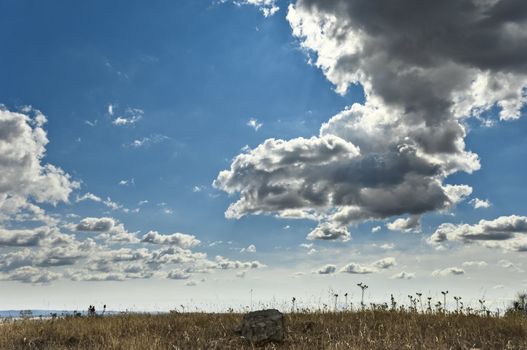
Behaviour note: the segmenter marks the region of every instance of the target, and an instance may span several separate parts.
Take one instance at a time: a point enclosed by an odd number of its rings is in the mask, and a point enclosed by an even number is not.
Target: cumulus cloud
[[[0,275],[0,279],[7,280],[16,281],[24,283],[39,284],[47,284],[51,282],[60,278],[61,274],[42,269],[37,268],[29,266],[26,266],[15,269],[6,275]]]
[[[471,202],[468,203],[472,204],[475,209],[485,208],[489,208],[491,205],[490,201],[487,199],[483,199],[475,198],[469,201]]]
[[[0,247],[4,246],[13,247],[27,247],[36,246],[40,245],[43,240],[47,237],[49,237],[52,232],[48,227],[43,226],[43,227],[32,229],[10,230],[0,227]]]
[[[524,7],[516,1],[497,1],[451,0],[436,2],[431,5],[418,0],[405,0],[394,6],[392,1],[298,0],[289,6],[287,18],[295,36],[310,57],[310,62],[319,68],[343,95],[350,85],[359,85],[364,89],[365,102],[348,107],[323,124],[317,137],[286,140],[269,139],[259,146],[235,157],[229,169],[220,172],[213,186],[231,194],[239,194],[239,199],[226,210],[226,218],[238,218],[250,214],[274,213],[280,218],[285,211],[312,212],[328,221],[343,226],[363,221],[406,215],[414,218],[428,212],[448,209],[472,193],[468,185],[448,185],[443,182],[450,175],[460,171],[471,173],[481,168],[478,156],[466,149],[465,140],[467,132],[464,120],[471,117],[481,118],[482,113],[497,106],[502,120],[517,119],[526,100],[524,92],[527,81],[526,48],[527,30],[524,12],[513,10],[514,6]],[[333,235],[316,234],[321,237]]]
[[[44,126],[47,121],[46,117],[37,110],[26,108],[20,113],[9,111],[0,105],[0,175],[0,221],[10,219],[22,211],[28,211],[32,213],[44,212],[38,205],[44,203],[55,205],[61,202],[67,202],[72,191],[79,187],[79,183],[71,180],[71,177],[60,168],[51,164],[44,163],[46,148],[49,141]]]
[[[466,272],[461,268],[457,267],[448,267],[450,268],[440,269],[435,270],[432,272],[432,276],[440,276],[457,275],[462,275]]]
[[[247,248],[243,248],[239,251],[242,253],[246,252],[249,253],[255,253],[256,251],[256,246],[253,244],[249,245]]]
[[[325,265],[315,271],[314,272],[314,273],[326,275],[335,273],[337,268],[336,265],[328,264],[326,265]]]
[[[109,217],[104,217],[98,218],[92,217],[88,217],[81,220],[76,226],[76,231],[93,232],[100,233],[96,238],[111,242],[125,242],[136,243],[140,240],[133,234],[128,232],[124,227],[124,225],[113,218]]]
[[[411,273],[403,271],[402,272],[395,274],[390,277],[393,279],[404,279],[409,280],[415,278],[415,274],[413,273]]]
[[[388,258],[384,258],[377,261],[372,264],[375,267],[379,269],[387,269],[392,267],[396,265],[396,259],[392,257],[386,257]]]
[[[480,220],[479,223],[473,225],[465,224],[457,224],[445,223],[440,225],[432,235],[428,239],[428,243],[437,245],[451,241],[461,242],[466,244],[475,243],[479,243],[489,247],[496,247],[514,251],[527,251],[527,217],[514,215],[509,216],[502,216],[492,220]]]
[[[186,249],[194,247],[200,244],[200,242],[195,236],[181,233],[177,233],[166,235],[161,234],[156,231],[150,231],[142,237],[141,242],[162,245],[168,245],[180,247]]]
[[[177,280],[185,280],[189,278],[190,278],[190,274],[183,272],[185,271],[177,270],[171,270],[173,271],[169,271],[167,275],[167,278]]]
[[[416,231],[420,229],[420,216],[411,216],[407,218],[399,218],[392,222],[387,224],[387,228],[390,230],[395,231],[409,232]]]
[[[266,266],[258,261],[252,261],[244,262],[236,260],[231,260],[227,258],[220,256],[216,256],[215,261],[216,264],[212,267],[223,270],[238,269],[256,269],[265,267]]]
[[[346,265],[340,269],[340,273],[361,274],[369,274],[379,272],[382,270],[388,269],[396,265],[396,259],[392,257],[388,257],[376,261],[372,263],[367,265],[363,265],[353,262]]]
[[[269,139],[259,146],[235,157],[230,168],[219,174],[214,185],[230,194],[239,194],[240,198],[227,209],[226,217],[239,218],[248,214],[275,213],[279,216],[286,210],[314,210],[343,226],[359,221],[405,215],[418,216],[427,212],[448,209],[470,194],[472,189],[468,186],[444,185],[444,180],[451,174],[461,171],[470,173],[480,168],[478,156],[466,149],[464,140],[467,132],[462,118],[477,116],[495,106],[499,107],[502,119],[516,119],[525,101],[526,69],[523,59],[524,23],[522,16],[510,17],[506,1],[478,3],[471,0],[463,0],[461,7],[454,1],[444,1],[429,7],[416,0],[406,1],[395,7],[387,0],[377,2],[334,0],[298,0],[289,7],[287,18],[302,47],[313,56],[311,60],[343,94],[351,84],[359,84],[363,87],[366,100],[364,104],[355,104],[336,115],[321,127],[319,135],[308,139],[277,140]],[[474,44],[487,41],[485,51]],[[321,237],[334,235],[314,234]]]
[[[342,241],[346,241],[350,240],[350,235],[346,226],[339,226],[333,223],[324,222],[319,225],[307,235],[307,240],[332,240],[341,239]]]
[[[342,273],[359,274],[370,274],[376,272],[376,271],[377,270],[370,266],[364,266],[357,263],[349,263],[340,269],[341,274]]]

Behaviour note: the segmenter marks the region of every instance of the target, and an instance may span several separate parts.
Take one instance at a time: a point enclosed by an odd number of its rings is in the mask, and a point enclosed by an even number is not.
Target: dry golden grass
[[[527,349],[527,319],[520,317],[497,318],[448,314],[436,314],[432,315],[401,312],[379,311],[324,313],[296,313],[286,315],[288,334],[286,341],[280,344],[266,344],[261,348],[268,349],[480,349]],[[247,349],[254,348],[232,331],[242,318],[241,314],[215,314],[196,313],[190,314],[142,315],[124,315],[108,317],[89,317],[34,321],[18,321],[0,326],[0,350],[33,349],[52,350],[71,349],[93,350],[102,349],[120,349],[127,350],[150,349]]]

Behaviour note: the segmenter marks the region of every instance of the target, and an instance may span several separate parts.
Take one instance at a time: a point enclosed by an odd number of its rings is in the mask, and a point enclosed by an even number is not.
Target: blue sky
[[[428,66],[421,67],[439,89],[449,86],[444,95],[456,100],[451,106],[462,108],[460,100],[470,101],[467,114],[453,113],[441,127],[465,131],[465,135],[457,134],[456,151],[431,154],[421,142],[439,132],[415,136],[422,115],[435,112],[427,106],[412,115],[408,98],[417,93],[389,93],[366,59],[351,70],[344,64],[354,32],[341,44],[328,32],[316,37],[317,22],[324,14],[336,28],[340,21],[355,20],[353,8],[345,19],[323,6],[312,12],[305,2],[267,1],[216,2],[212,0],[164,1],[148,4],[139,1],[37,2],[8,0],[0,4],[0,99],[5,118],[48,133],[44,156],[35,156],[39,167],[49,163],[63,170],[61,185],[43,184],[66,194],[66,198],[24,189],[7,175],[1,191],[0,251],[5,264],[0,266],[0,309],[33,307],[74,308],[105,300],[116,308],[167,309],[191,300],[205,308],[246,303],[251,288],[259,300],[286,300],[298,294],[316,305],[330,290],[358,292],[355,284],[364,280],[372,286],[369,298],[380,301],[392,292],[402,295],[424,289],[433,296],[452,282],[469,301],[485,295],[498,307],[527,283],[522,277],[526,229],[524,180],[527,143],[524,110],[526,78],[523,68],[509,67],[505,61],[498,70],[474,59],[450,57],[458,66],[453,71],[483,85],[470,85],[474,95],[462,95],[464,81],[449,85]],[[349,112],[353,103],[388,111],[385,118],[415,119],[400,135],[395,123],[384,129],[385,139],[416,140],[417,157],[443,170],[426,177],[429,186],[439,186],[443,202],[429,203],[426,195],[410,200],[390,197],[399,204],[389,208],[355,199],[346,204],[334,202],[334,196],[355,194],[329,184],[333,162],[345,162],[359,145],[361,156],[376,148],[373,134],[364,133],[364,141],[339,135],[329,140],[348,150],[313,167],[309,161],[325,138],[318,130],[334,116]],[[268,180],[295,193],[294,181],[314,179],[334,193],[325,205],[317,206],[306,194],[292,193],[304,204],[292,206],[283,199],[264,197],[267,183],[258,183],[259,169],[268,161],[285,166]],[[150,264],[152,257],[132,261],[140,273],[109,258],[119,249],[152,251],[169,247],[179,251],[170,258],[192,255],[191,261]],[[75,250],[73,263],[47,264],[38,254],[60,248]],[[387,183],[371,185],[380,177],[398,175],[360,173],[375,191],[398,192]],[[227,208],[245,194],[262,196],[241,203],[240,218],[226,218]],[[487,225],[509,235],[503,240],[467,237],[465,232],[488,235]],[[335,226],[335,214],[346,208],[356,208],[358,217]],[[438,227],[443,223],[468,224],[463,234],[460,227],[450,227],[446,238],[438,238]],[[45,240],[61,234],[76,240],[67,248]],[[257,150],[268,139],[285,140],[287,151],[272,143],[262,155]],[[288,164],[295,151],[294,139],[311,152]],[[6,261],[24,250],[31,257],[10,268]],[[447,188],[449,184],[471,187],[454,200]],[[500,119],[504,100],[517,108]],[[391,159],[391,151],[374,151],[374,159]],[[220,171],[230,169],[229,183],[218,181]],[[415,217],[416,223],[404,227],[390,224]],[[236,169],[234,157],[250,157],[245,165]],[[9,209],[6,200],[15,197],[24,203]],[[29,202],[46,212],[39,217],[27,206]],[[4,173],[19,171],[6,162],[1,164]],[[156,231],[157,242],[147,242],[146,233]],[[492,90],[485,79],[496,79],[500,88]],[[110,228],[104,231],[95,224],[104,218]],[[465,151],[479,155],[479,168]],[[40,235],[35,231],[39,226],[55,232]],[[266,16],[262,9],[280,8],[276,13]],[[449,50],[430,53],[448,59]],[[103,234],[127,236],[118,242]],[[403,55],[398,64],[415,64]],[[22,145],[5,136],[5,145]],[[291,210],[300,210],[299,219],[291,219]],[[372,114],[359,128],[378,119]],[[93,247],[80,245],[92,236]],[[412,86],[411,78],[394,77]],[[357,34],[366,48],[371,43]],[[35,121],[43,113],[47,123]],[[400,52],[388,52],[390,57],[399,57]],[[492,223],[477,226],[482,218]],[[335,265],[322,274],[319,268]],[[28,173],[20,161],[20,172]],[[38,243],[26,243],[29,236]],[[366,171],[367,162],[357,172]]]

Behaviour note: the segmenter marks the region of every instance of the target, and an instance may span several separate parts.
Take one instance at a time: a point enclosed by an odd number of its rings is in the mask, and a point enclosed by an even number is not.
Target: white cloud
[[[502,267],[503,268],[513,270],[519,272],[524,272],[524,271],[519,265],[512,262],[508,260],[503,259],[499,261],[498,262],[498,266]]]
[[[137,148],[148,147],[152,145],[164,142],[170,139],[168,136],[158,134],[154,134],[149,136],[138,139],[136,139],[131,143],[128,146],[132,148]]]
[[[77,194],[76,202],[78,203],[84,201],[89,200],[97,202],[102,202],[102,198],[93,194],[89,192],[88,192],[81,196],[78,196]]]
[[[61,274],[29,266],[26,266],[15,269],[6,275],[0,275],[0,279],[6,280],[17,281],[24,283],[41,284],[47,284],[51,282],[60,278]]]
[[[185,271],[177,270],[171,270],[173,271],[169,271],[167,275],[167,278],[177,280],[185,280],[190,278],[191,277],[190,274],[183,272]]]
[[[359,85],[364,89],[365,102],[348,107],[323,124],[317,136],[287,140],[268,139],[254,149],[245,151],[234,158],[229,169],[220,172],[214,183],[215,187],[239,198],[226,209],[226,218],[237,218],[251,214],[272,214],[284,218],[283,212],[293,210],[304,213],[312,213],[323,221],[331,221],[341,227],[360,222],[404,216],[418,216],[431,212],[448,210],[472,193],[471,186],[446,184],[446,178],[457,172],[471,173],[480,169],[479,156],[466,148],[465,139],[468,131],[465,118],[481,118],[482,113],[496,106],[500,109],[500,119],[517,119],[526,100],[527,70],[523,63],[527,58],[527,25],[521,18],[501,16],[509,4],[500,2],[500,6],[469,0],[461,0],[462,6],[451,2],[438,2],[433,11],[410,2],[399,4],[396,10],[390,0],[371,1],[367,0],[295,0],[288,8],[287,19],[313,65],[318,66],[340,94],[345,94],[350,85]],[[391,225],[408,227],[409,222],[399,221]],[[317,230],[312,236],[321,237],[331,236]],[[442,36],[428,28],[441,28]],[[484,50],[477,42],[487,43]]]
[[[474,243],[479,243],[488,247],[499,248],[514,251],[527,251],[527,217],[514,215],[509,216],[502,216],[492,220],[480,220],[478,224],[473,225],[465,224],[457,224],[445,223],[440,225],[436,230],[428,239],[429,244],[437,245],[451,241],[460,242],[467,244]]]
[[[277,0],[217,0],[221,3],[224,3],[232,1],[232,3],[238,6],[247,5],[252,5],[258,7],[264,16],[265,17],[269,17],[273,15],[280,10],[277,4]]]
[[[46,152],[46,147],[49,141],[46,132],[43,127],[47,120],[45,116],[39,111],[26,109],[26,114],[8,111],[0,106],[0,175],[0,221],[8,219],[24,211],[29,212],[44,212],[38,205],[44,203],[55,205],[61,202],[67,202],[71,192],[79,187],[79,183],[71,180],[71,177],[60,168],[51,164],[42,163]]]
[[[355,263],[349,263],[339,270],[343,273],[358,274],[370,274],[375,272],[378,271],[370,266],[363,266],[359,264]]]
[[[214,267],[218,269],[226,270],[235,269],[256,269],[265,267],[266,266],[258,261],[243,262],[236,260],[231,260],[227,258],[220,256],[216,256],[215,260],[216,264]]]
[[[382,227],[380,226],[376,226],[372,228],[371,231],[372,233],[376,233],[380,231],[381,231]]]
[[[342,241],[346,241],[350,240],[350,235],[346,226],[339,226],[332,223],[325,222],[320,224],[305,237],[309,240],[334,240],[341,239]]]
[[[123,225],[113,218],[109,217],[104,217],[98,218],[92,217],[88,217],[83,219],[77,224],[76,229],[77,231],[92,232],[100,233],[96,238],[109,242],[128,242],[133,243],[139,242],[139,239],[133,234],[126,231]]]
[[[246,125],[252,128],[256,131],[258,131],[263,125],[263,123],[259,123],[257,119],[253,118],[251,118],[247,123]]]
[[[36,246],[40,245],[43,240],[51,235],[54,232],[49,228],[44,226],[34,229],[28,229],[10,230],[0,227],[0,247],[6,246],[11,247],[25,247]]]
[[[253,244],[249,245],[247,248],[243,248],[239,251],[242,253],[246,252],[249,253],[255,253],[256,251],[256,246]]]
[[[403,271],[402,272],[395,274],[390,277],[393,279],[404,279],[409,280],[415,278],[415,273],[411,273]]]
[[[92,193],[88,192],[79,197],[77,194],[76,201],[77,203],[89,200],[95,202],[104,204],[107,207],[112,210],[118,210],[120,209],[126,212],[129,210],[125,208],[120,204],[116,202],[114,202],[109,196],[105,199],[104,199]]]
[[[186,249],[194,247],[200,244],[200,242],[195,236],[181,233],[175,233],[167,235],[160,234],[156,231],[150,231],[142,237],[141,242],[162,245],[168,245],[180,247]]]
[[[484,199],[474,198],[468,203],[472,204],[475,209],[486,208],[488,208],[492,205],[488,199]]]
[[[389,269],[396,265],[396,259],[392,257],[388,257],[376,261],[372,263],[367,265],[363,265],[353,262],[346,265],[340,269],[340,273],[361,274],[369,274],[379,272],[383,270]]]
[[[418,231],[420,228],[420,216],[411,216],[407,218],[400,218],[386,225],[388,229],[393,231],[412,232]]]
[[[120,186],[124,186],[135,185],[135,179],[133,178],[128,180],[124,179],[119,181],[118,183]]]
[[[314,271],[314,273],[326,275],[335,273],[337,268],[336,265],[328,264],[327,264],[318,269],[319,270]]]
[[[447,268],[435,270],[432,272],[432,276],[439,276],[458,275],[462,275],[466,272],[461,268],[457,267],[450,267],[448,268]]]
[[[140,121],[143,117],[144,115],[144,111],[140,109],[136,108],[127,108],[124,115],[118,117],[112,121],[112,124],[118,126],[128,126],[133,125]],[[112,116],[113,114],[113,109],[111,114]]]
[[[396,265],[396,259],[392,257],[389,257],[378,260],[371,265],[379,269],[387,269],[392,267]]]
[[[466,261],[462,263],[463,268],[464,267],[478,267],[480,268],[488,266],[488,264],[484,261]]]

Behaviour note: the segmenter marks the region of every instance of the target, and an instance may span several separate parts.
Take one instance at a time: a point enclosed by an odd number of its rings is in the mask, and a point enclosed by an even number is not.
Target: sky
[[[441,302],[443,290],[462,298],[467,306],[479,307],[482,298],[490,309],[504,308],[514,295],[527,287],[527,228],[525,180],[527,148],[525,105],[527,99],[527,4],[519,0],[447,0],[435,3],[418,0],[263,0],[99,1],[82,2],[6,0],[0,4],[0,272],[0,309],[83,309],[92,304],[107,304],[110,310],[162,311],[172,309],[223,310],[229,308],[276,306],[287,310],[295,296],[298,306],[318,308],[334,304],[333,294],[339,294],[338,308],[345,308],[344,293],[355,307],[360,303],[360,282],[367,284],[366,302],[388,302],[392,293],[401,304],[418,291]]]

